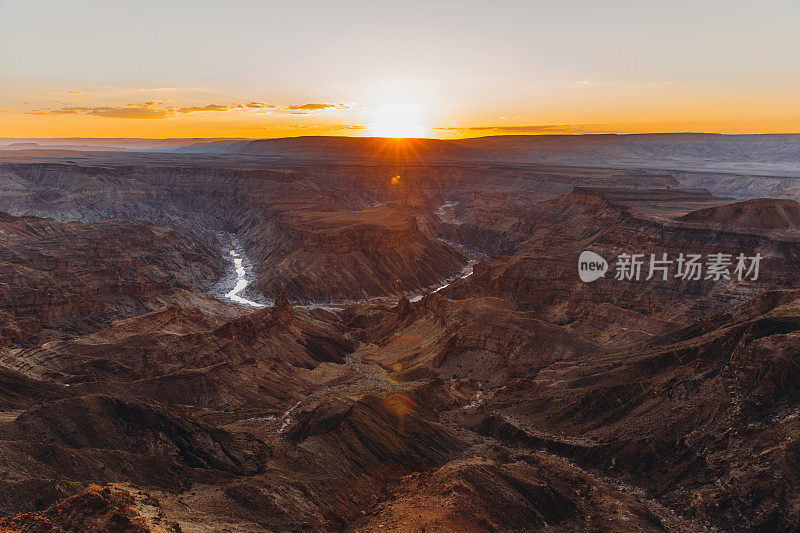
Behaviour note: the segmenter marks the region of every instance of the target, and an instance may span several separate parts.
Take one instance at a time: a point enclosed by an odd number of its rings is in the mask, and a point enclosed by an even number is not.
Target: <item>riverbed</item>
[[[266,305],[249,299],[242,296],[242,293],[251,282],[248,276],[248,272],[244,265],[244,256],[237,248],[236,242],[228,235],[227,242],[229,249],[229,254],[234,267],[236,276],[234,285],[232,289],[223,295],[224,297],[238,304],[251,306],[257,308],[265,307]]]
[[[252,281],[251,275],[245,265],[246,259],[237,241],[229,235],[223,235],[223,239],[235,272],[235,277],[230,279],[228,286],[232,283],[233,287],[222,296],[226,299],[238,304],[250,306],[256,308],[262,308],[272,304],[272,300],[259,298],[263,301],[268,301],[270,304],[260,303],[247,298],[242,294]],[[470,260],[464,268],[456,275],[443,281],[438,285],[407,295],[411,303],[419,301],[426,295],[441,291],[457,280],[466,278],[472,274],[474,264],[478,261]],[[399,299],[391,297],[377,297],[364,300],[342,302],[313,302],[293,303],[294,307],[323,309],[331,311],[338,311],[349,305],[368,302],[393,301]]]

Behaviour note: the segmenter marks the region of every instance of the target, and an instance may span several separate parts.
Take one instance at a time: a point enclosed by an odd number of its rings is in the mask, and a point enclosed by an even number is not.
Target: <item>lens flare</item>
[[[416,410],[417,404],[409,395],[402,393],[398,393],[390,396],[383,400],[382,404],[385,409],[392,414],[398,417],[402,417],[411,413]]]

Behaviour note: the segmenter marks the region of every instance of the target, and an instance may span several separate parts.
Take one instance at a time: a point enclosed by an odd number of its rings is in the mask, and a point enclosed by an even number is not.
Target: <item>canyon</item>
[[[800,527],[797,487],[800,300],[800,170],[796,136],[662,136],[503,137],[446,141],[336,138],[143,142],[106,140],[11,146],[0,153],[0,526],[15,531],[740,531],[792,531]],[[617,279],[613,274],[625,253],[674,257],[692,253],[761,256],[758,278],[718,277]],[[587,284],[576,275],[579,254],[591,250],[609,261],[608,275]]]

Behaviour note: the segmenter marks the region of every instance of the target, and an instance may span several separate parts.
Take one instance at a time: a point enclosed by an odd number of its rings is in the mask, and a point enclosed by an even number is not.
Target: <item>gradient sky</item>
[[[800,132],[800,1],[563,0],[559,1],[281,1],[70,1],[0,0],[0,137],[265,137],[320,134],[360,135],[401,134],[453,137],[506,133],[700,131],[745,132]]]

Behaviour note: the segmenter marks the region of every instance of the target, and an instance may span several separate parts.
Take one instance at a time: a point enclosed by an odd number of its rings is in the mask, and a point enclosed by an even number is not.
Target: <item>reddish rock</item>
[[[787,232],[796,233],[800,231],[800,203],[790,199],[758,198],[750,200],[722,205],[693,211],[682,216],[676,220],[706,227],[718,227],[725,230],[768,232]]]
[[[274,320],[281,323],[288,324],[294,318],[294,314],[292,306],[285,295],[281,294],[276,300],[271,310],[271,315]]]
[[[401,317],[405,317],[409,315],[412,311],[410,302],[406,296],[404,296],[399,299],[396,309]]]

